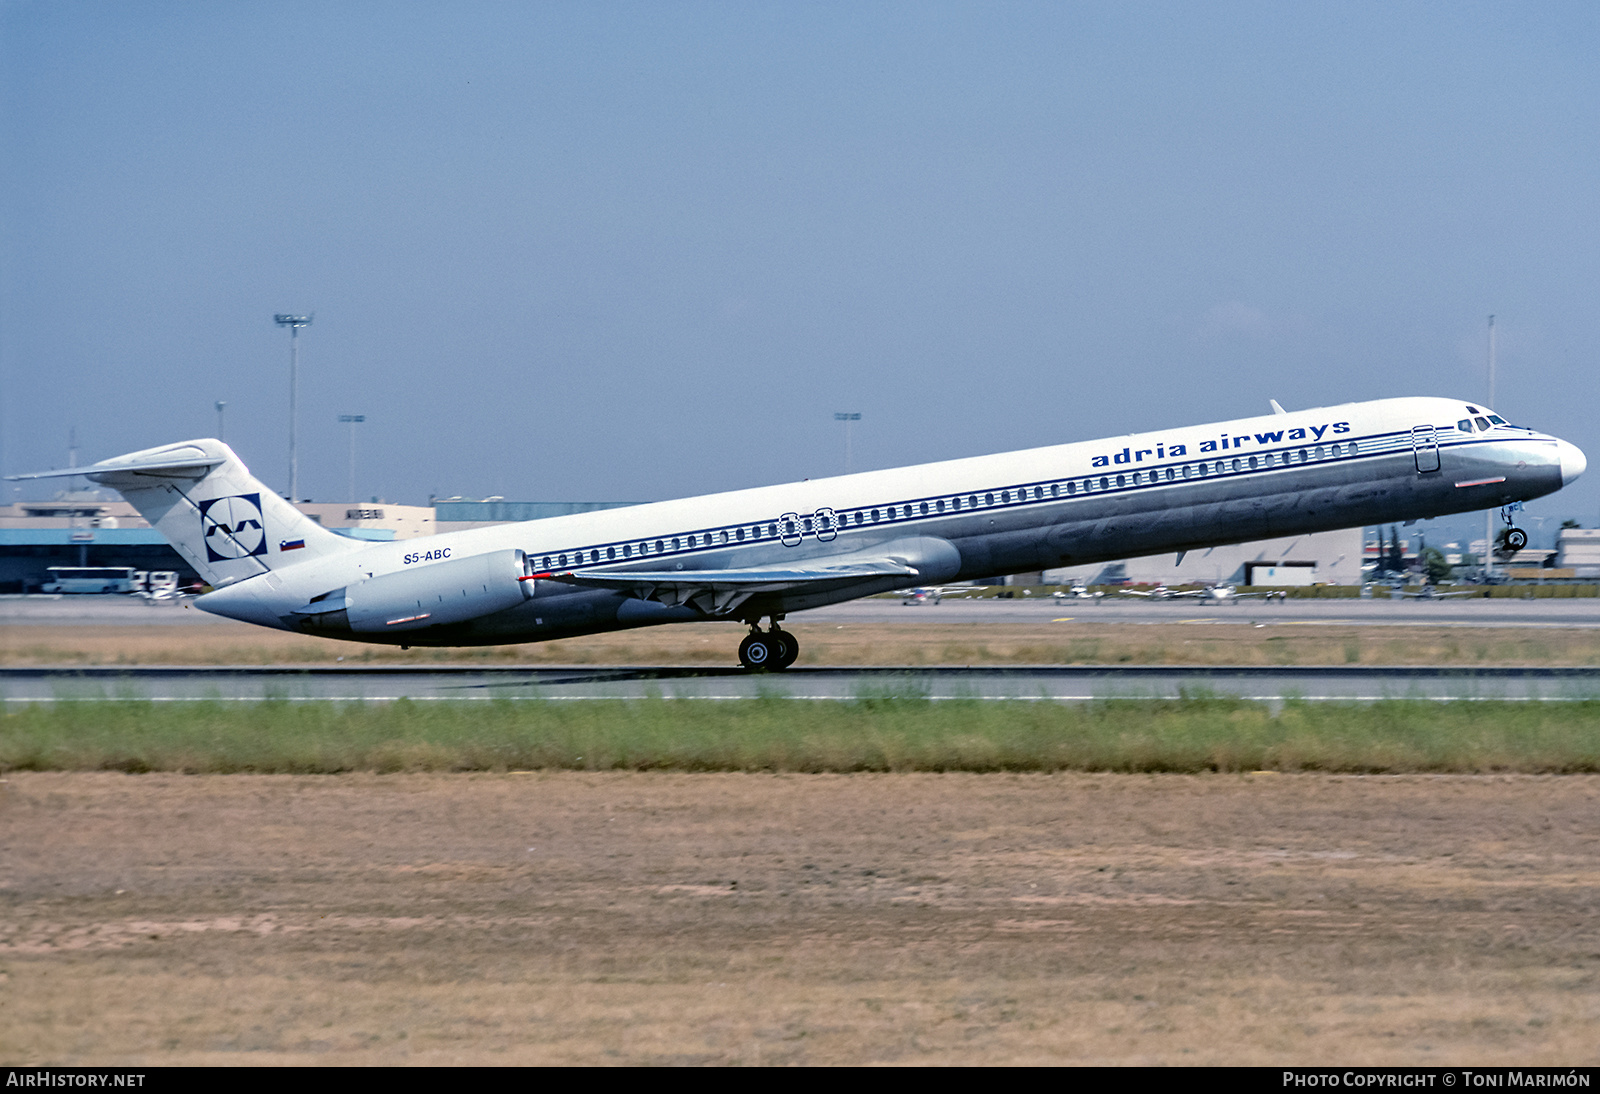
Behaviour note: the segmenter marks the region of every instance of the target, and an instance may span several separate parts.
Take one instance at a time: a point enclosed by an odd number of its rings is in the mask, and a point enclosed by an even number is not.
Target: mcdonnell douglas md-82
[[[187,441],[28,478],[80,475],[120,491],[214,589],[194,602],[211,613],[264,626],[336,638],[410,646],[468,646],[536,641],[670,622],[729,620],[749,626],[738,655],[747,669],[786,669],[798,655],[797,641],[779,625],[790,613],[910,586],[942,583],[1499,507],[1553,493],[1585,471],[1585,454],[1566,440],[1509,424],[1486,408],[1446,398],[1393,398],[1247,419],[729,492],[384,543],[360,542],[325,530],[257,481],[228,446],[214,439]]]

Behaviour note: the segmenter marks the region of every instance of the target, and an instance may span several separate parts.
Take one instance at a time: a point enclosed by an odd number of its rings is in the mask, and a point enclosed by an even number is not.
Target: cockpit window
[[[1473,422],[1469,419],[1464,419],[1457,422],[1457,429],[1462,432],[1467,433],[1473,432]]]
[[[1507,422],[1502,418],[1496,415],[1489,415],[1489,420],[1496,425],[1507,425]]]
[[[1480,416],[1475,419],[1475,420],[1480,431],[1488,430],[1491,427],[1489,421]]]

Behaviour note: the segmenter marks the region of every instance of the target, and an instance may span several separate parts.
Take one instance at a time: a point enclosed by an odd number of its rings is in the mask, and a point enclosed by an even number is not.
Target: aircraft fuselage
[[[269,626],[390,644],[455,646],[537,641],[645,625],[721,618],[751,622],[912,585],[942,583],[1491,508],[1552,493],[1583,470],[1583,453],[1559,438],[1508,425],[1461,430],[1488,411],[1451,399],[1402,397],[766,487],[372,545],[251,576],[198,599],[205,610]],[[431,624],[425,615],[396,619],[405,630],[361,630],[336,611],[306,611],[312,599],[386,577],[394,588],[427,590],[430,572],[476,597],[476,577],[460,571],[461,561],[502,552],[519,566],[520,596],[473,617]],[[908,560],[913,572],[728,595],[660,595],[661,574],[675,574],[691,585],[695,573],[816,565],[881,554]],[[605,574],[614,584],[631,573],[657,575],[630,588],[593,588],[581,582]]]

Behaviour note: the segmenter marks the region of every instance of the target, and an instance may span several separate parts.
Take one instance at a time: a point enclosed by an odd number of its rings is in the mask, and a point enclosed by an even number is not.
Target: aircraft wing
[[[789,567],[759,567],[721,570],[655,571],[592,570],[538,573],[530,577],[587,587],[611,589],[674,606],[689,604],[711,615],[724,615],[733,611],[749,597],[759,593],[807,591],[823,592],[868,582],[921,576],[919,570],[898,558],[859,559],[831,564],[825,559],[813,560],[812,564]]]

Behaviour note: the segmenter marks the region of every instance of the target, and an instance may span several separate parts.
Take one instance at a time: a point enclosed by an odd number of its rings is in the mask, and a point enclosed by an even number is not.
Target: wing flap
[[[918,576],[919,570],[890,558],[876,561],[834,566],[675,571],[612,571],[596,570],[537,573],[531,578],[554,580],[570,584],[627,591],[643,586],[665,586],[684,585],[702,588],[712,587],[732,589],[749,593],[780,591],[827,584],[893,576]]]
[[[533,579],[551,580],[579,586],[610,589],[635,597],[677,607],[686,605],[716,618],[734,614],[753,597],[773,598],[823,596],[848,590],[883,591],[922,580],[946,580],[960,569],[960,555],[950,542],[934,537],[911,537],[880,544],[866,551],[806,559],[791,565],[774,565],[721,569],[659,571],[611,569],[553,572],[529,575]]]
[[[792,565],[771,565],[721,569],[655,571],[648,570],[594,569],[529,574],[525,580],[551,580],[573,585],[614,590],[636,598],[656,601],[675,607],[688,605],[710,616],[729,616],[753,597],[776,598],[827,595],[846,590],[884,591],[920,580],[946,581],[960,571],[961,555],[951,543],[938,537],[906,537],[847,554],[809,558]]]
[[[653,600],[674,607],[689,605],[711,616],[724,616],[734,612],[754,595],[791,593],[799,590],[823,592],[886,578],[916,577],[918,571],[900,561],[885,559],[847,565],[688,571],[593,571],[533,574],[532,579],[546,579],[586,587],[612,589],[643,600]]]

